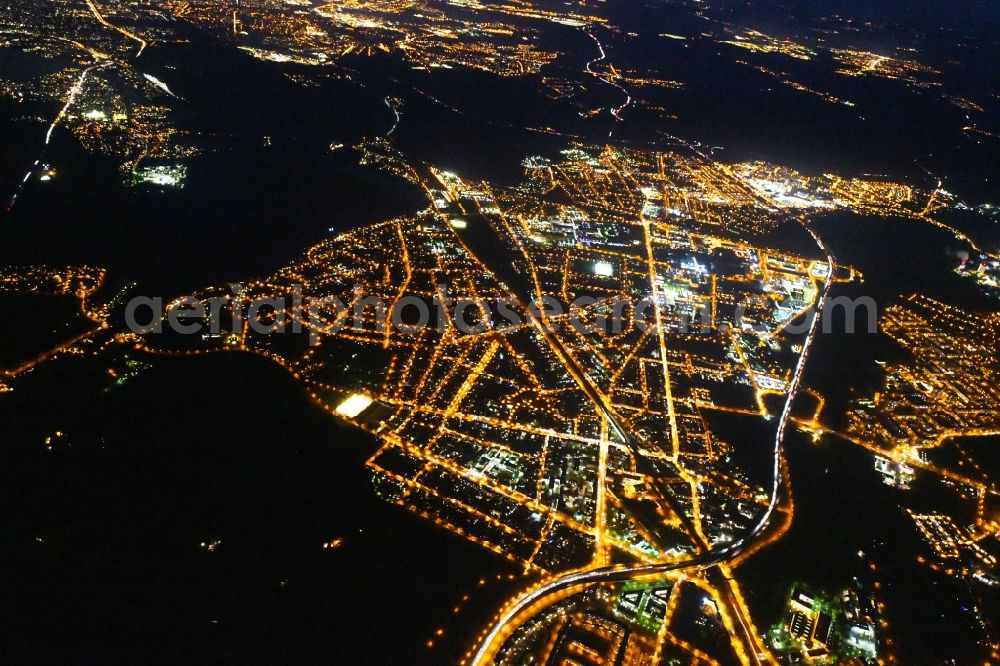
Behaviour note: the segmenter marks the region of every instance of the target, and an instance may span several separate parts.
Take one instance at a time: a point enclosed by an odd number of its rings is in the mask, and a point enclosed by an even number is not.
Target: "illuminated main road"
[[[597,78],[605,83],[618,89],[626,96],[626,100],[620,105],[610,110],[611,115],[618,121],[622,121],[621,113],[632,103],[633,99],[629,91],[617,83],[603,76],[592,69],[592,64],[606,60],[606,54],[603,45],[600,41],[593,33],[588,31],[586,33],[596,44],[599,50],[599,56],[587,62],[585,66],[587,73]]]
[[[81,91],[88,76],[92,70],[108,65],[108,61],[102,60],[85,68],[70,88],[67,100],[49,126],[45,136],[43,151],[50,145],[54,131],[72,106]],[[41,164],[43,157],[39,157],[35,161],[18,186],[6,206],[6,212],[12,211],[22,190],[32,176],[36,168]]]
[[[124,36],[138,43],[139,47],[136,57],[140,56],[148,45],[146,41],[139,36],[129,31],[106,20],[95,4],[93,0],[86,0],[86,3],[98,22],[102,25],[110,29],[118,32]]]

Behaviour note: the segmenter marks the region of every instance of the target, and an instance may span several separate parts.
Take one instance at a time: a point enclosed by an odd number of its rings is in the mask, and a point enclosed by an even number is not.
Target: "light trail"
[[[95,334],[108,329],[108,323],[103,321],[100,324],[93,328],[83,332],[64,342],[50,349],[45,351],[33,358],[26,361],[14,368],[0,371],[0,375],[12,378],[41,364],[57,354],[62,352],[75,346],[79,343]]]
[[[92,0],[86,0],[86,3],[100,24],[121,34],[130,39],[139,43],[140,47],[136,55],[136,59],[140,56],[148,45],[147,42],[137,35],[127,30],[107,21],[100,12]]]
[[[632,104],[633,99],[629,91],[620,85],[596,72],[592,68],[592,64],[606,60],[606,53],[601,42],[592,32],[584,31],[596,44],[599,50],[600,55],[586,63],[585,70],[591,75],[607,84],[616,88],[622,92],[626,97],[625,102],[618,106],[611,109],[610,112],[616,121],[622,122],[621,113]]]
[[[149,82],[168,95],[177,99],[183,99],[171,91],[167,84],[151,74],[144,73],[143,75]]]
[[[391,127],[384,136],[388,138],[391,134],[396,130],[401,119],[401,115],[398,110],[397,105],[391,101],[390,97],[386,97],[384,100],[385,105],[392,111],[395,116],[395,119]]]
[[[487,125],[498,127],[504,127],[552,136],[558,136],[573,139],[585,139],[586,137],[577,134],[562,132],[549,128],[542,128],[516,125],[511,123],[483,117],[477,114],[471,114],[461,110],[439,99],[415,86],[410,86],[413,91],[441,107],[463,117],[474,118]],[[401,83],[397,80],[389,79],[395,83]]]
[[[818,234],[800,218],[795,218],[804,227],[827,257],[827,274],[823,289],[818,298],[815,312],[792,378],[779,422],[774,445],[774,465],[773,469],[774,483],[771,495],[771,500],[761,520],[752,532],[745,538],[752,539],[764,529],[770,520],[777,502],[780,485],[780,472],[781,450],[785,429],[790,418],[792,404],[798,390],[803,372],[815,335],[820,323],[822,310],[831,288],[835,262],[832,254]]]
[[[657,287],[657,276],[649,221],[643,218],[642,222],[643,230],[643,238],[647,256],[648,277],[654,305],[655,324],[657,329],[658,345],[664,383],[664,389],[669,425],[671,432],[671,448],[674,462],[678,461],[680,449],[679,437],[672,394],[671,383],[668,367],[666,343],[661,311],[659,291]]]
[[[596,503],[594,537],[595,535],[594,561],[600,565],[606,564],[608,560],[608,552],[604,542],[607,520],[607,467],[609,447],[608,430],[608,419],[602,419],[601,423],[600,442],[598,450],[598,458],[596,488]]]
[[[45,150],[50,144],[55,129],[65,116],[81,91],[84,83],[91,70],[107,65],[107,60],[92,64],[84,69],[69,90],[69,97],[48,128],[43,145],[43,156]],[[6,212],[11,212],[19,196],[36,169],[41,164],[42,158],[38,157],[25,175],[7,204]]]

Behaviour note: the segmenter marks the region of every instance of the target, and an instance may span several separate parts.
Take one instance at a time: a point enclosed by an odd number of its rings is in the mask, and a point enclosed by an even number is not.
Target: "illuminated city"
[[[1000,664],[1000,151],[999,10],[986,4],[959,11],[735,0],[346,0],[53,0],[0,6],[0,101],[3,130],[0,303],[10,322],[0,347],[0,423],[4,423],[7,589],[5,663],[107,661],[460,664]]]

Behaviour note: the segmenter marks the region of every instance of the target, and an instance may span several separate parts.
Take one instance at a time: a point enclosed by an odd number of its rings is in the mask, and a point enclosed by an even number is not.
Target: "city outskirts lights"
[[[335,410],[338,415],[345,416],[351,418],[355,418],[371,405],[373,401],[370,397],[362,394],[353,394],[337,406]]]

